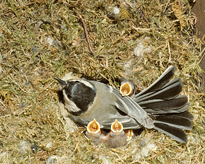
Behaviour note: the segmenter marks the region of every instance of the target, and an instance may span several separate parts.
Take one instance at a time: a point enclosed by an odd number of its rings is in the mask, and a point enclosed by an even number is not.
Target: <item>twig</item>
[[[20,8],[31,5],[37,3],[36,0],[35,2],[31,2],[18,7],[19,8]]]
[[[69,159],[70,159],[77,149],[78,146],[80,142],[78,142],[75,147],[75,148],[72,153],[69,157]]]
[[[141,27],[138,28],[134,26],[131,27],[137,31],[151,31],[153,29],[149,28],[139,28]]]
[[[170,2],[170,0],[167,1],[169,2],[167,2],[163,12],[164,14],[166,10],[168,6],[168,5]]]
[[[84,21],[81,15],[76,11],[75,10],[76,13],[79,17],[83,25],[84,30],[86,39],[88,44],[89,49],[92,55],[94,56],[93,50],[92,50],[90,42],[88,35],[88,32]]]
[[[37,3],[36,0],[35,2],[31,2],[18,7],[18,9],[22,8],[23,7],[31,5]],[[14,12],[12,11],[14,10],[10,9],[5,12],[0,15],[4,15],[9,12]]]
[[[5,107],[6,107],[2,100],[0,98],[0,103]]]
[[[199,56],[200,60],[199,60],[198,64],[201,62],[205,55],[204,51],[205,53],[205,48],[200,52]],[[200,59],[200,57],[201,57],[201,58]]]

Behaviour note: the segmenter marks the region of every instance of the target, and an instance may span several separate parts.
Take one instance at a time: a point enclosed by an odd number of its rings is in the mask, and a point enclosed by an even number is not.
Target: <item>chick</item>
[[[123,81],[120,87],[120,92],[122,96],[128,96],[131,97],[134,93],[135,95],[135,86],[133,85],[134,84],[129,81]]]
[[[131,141],[131,139],[134,135],[133,131],[131,130],[125,130],[124,132],[123,127],[123,126],[117,119],[112,123],[111,127],[111,131],[107,134],[107,138],[105,142],[108,147],[115,148],[123,146],[127,144],[130,139]]]
[[[102,138],[105,136],[102,132],[100,128],[100,124],[94,119],[94,120],[90,122],[87,126],[86,136],[91,139],[93,143],[97,145],[102,143]]]

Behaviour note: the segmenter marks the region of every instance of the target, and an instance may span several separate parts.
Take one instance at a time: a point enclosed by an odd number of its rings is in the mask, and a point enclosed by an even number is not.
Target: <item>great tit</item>
[[[139,93],[131,95],[131,97],[121,94],[119,90],[113,87],[97,81],[75,78],[63,80],[55,78],[60,84],[61,88],[59,91],[59,97],[63,98],[59,100],[63,102],[65,109],[62,116],[71,118],[75,123],[86,126],[95,119],[99,124],[101,129],[111,130],[111,126],[116,119],[122,124],[124,130],[133,130],[145,128],[158,130],[166,134],[179,142],[183,143],[187,142],[187,135],[182,129],[189,130],[193,127],[191,122],[193,118],[192,114],[187,111],[190,106],[186,95],[179,95],[182,90],[182,83],[180,78],[170,80],[173,76],[176,69],[174,66],[169,66],[165,71],[157,80],[146,89]]]

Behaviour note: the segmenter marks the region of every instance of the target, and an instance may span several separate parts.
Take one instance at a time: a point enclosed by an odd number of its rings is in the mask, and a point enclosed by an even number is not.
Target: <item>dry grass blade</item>
[[[140,0],[136,1],[126,0],[119,1],[85,0],[70,1],[66,0],[50,1],[41,0],[33,1],[12,0],[10,1],[0,1],[0,125],[0,163],[30,163],[39,164],[48,162],[65,163],[204,163],[205,155],[204,143],[205,139],[205,109],[204,93],[199,93],[199,74],[201,70],[198,64],[204,53],[203,42],[196,38],[195,18],[191,12],[191,7],[187,0],[166,0],[148,1]],[[57,91],[59,87],[53,77],[62,77],[71,71],[76,76],[94,80],[98,80],[119,88],[119,80],[122,76],[131,80],[137,84],[137,91],[143,90],[158,78],[163,71],[170,65],[177,66],[176,77],[181,77],[183,84],[183,94],[188,95],[191,106],[189,110],[194,115],[193,130],[187,131],[188,139],[187,144],[180,144],[169,137],[159,132],[151,130],[142,131],[142,134],[133,139],[124,147],[117,149],[110,149],[101,144],[97,146],[92,143],[80,131],[70,132],[66,126],[68,126],[59,111]],[[122,16],[116,16],[110,11],[114,9],[121,12]],[[31,145],[37,145],[37,152],[31,150]]]

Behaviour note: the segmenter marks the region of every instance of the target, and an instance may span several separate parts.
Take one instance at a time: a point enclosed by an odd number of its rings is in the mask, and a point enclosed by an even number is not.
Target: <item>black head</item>
[[[71,101],[81,110],[77,112],[72,112],[72,114],[77,115],[78,115],[87,111],[89,106],[92,104],[95,98],[96,94],[96,89],[94,85],[90,82],[86,80],[70,80],[66,81],[60,80],[56,78],[56,80],[58,80],[62,87],[64,98]]]

